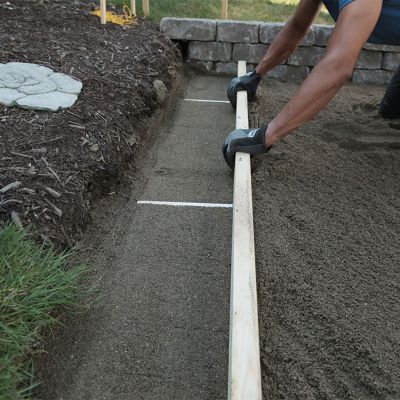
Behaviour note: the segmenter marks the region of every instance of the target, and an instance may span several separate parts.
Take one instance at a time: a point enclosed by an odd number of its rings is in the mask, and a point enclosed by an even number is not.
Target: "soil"
[[[226,399],[229,339],[229,305],[231,225],[231,210],[140,205],[137,200],[187,201],[226,203],[232,200],[232,175],[221,156],[220,145],[236,120],[230,105],[186,102],[184,98],[224,99],[228,79],[191,75],[182,86],[175,106],[171,104],[153,142],[143,148],[136,158],[137,168],[124,193],[112,196],[112,205],[105,198],[95,204],[94,218],[79,244],[79,251],[75,255],[77,262],[89,265],[92,271],[90,279],[98,294],[87,311],[70,316],[49,340],[41,359],[34,365],[35,375],[41,383],[34,398],[45,400],[93,400]]]
[[[36,63],[73,76],[83,81],[83,90],[77,102],[71,109],[56,113],[42,112],[0,106],[0,188],[19,180],[22,185],[0,196],[0,220],[20,219],[23,225],[32,225],[43,240],[71,247],[80,237],[91,218],[90,212],[95,200],[105,195],[113,194],[117,185],[121,183],[128,164],[135,160],[138,148],[148,134],[149,124],[162,102],[157,96],[153,84],[154,80],[161,80],[170,90],[180,68],[180,55],[175,46],[161,35],[156,24],[140,20],[135,25],[124,27],[111,24],[101,26],[98,18],[90,15],[91,6],[89,2],[62,0],[41,1],[31,0],[15,0],[0,5],[1,63],[15,61]]]
[[[381,120],[375,111],[385,88],[348,85],[316,119],[279,144],[266,156],[255,159],[253,181],[264,398],[273,399],[400,399],[400,305],[400,250],[398,245],[400,237],[400,138],[399,125]],[[78,240],[91,218],[92,202],[101,197],[106,204],[123,178],[127,165],[135,160],[138,147],[145,139],[152,116],[160,106],[153,85],[154,79],[161,79],[170,89],[180,65],[179,53],[171,43],[160,35],[156,25],[143,21],[134,26],[123,28],[109,24],[102,28],[97,18],[89,15],[90,3],[64,0],[40,1],[15,0],[0,8],[2,46],[0,50],[0,62],[21,61],[38,63],[83,80],[83,91],[76,105],[68,111],[51,113],[0,107],[0,187],[21,180],[21,186],[0,196],[0,219],[9,220],[13,210],[25,226],[32,223],[43,240],[70,246]],[[251,110],[254,125],[272,118],[296,90],[297,85],[267,80]],[[130,297],[136,287],[135,280],[115,279],[110,287],[114,297],[98,322],[94,315],[86,322],[95,330],[105,324],[115,305],[123,304],[114,286],[126,282],[124,296]],[[119,269],[112,262],[115,252],[104,258],[104,271]],[[115,245],[124,232],[124,214],[120,218],[121,234],[111,235]],[[120,330],[116,322],[106,333],[111,337]],[[131,271],[131,263],[127,263],[124,272]],[[123,310],[113,318],[120,321]],[[100,351],[103,343],[99,340],[96,349]],[[137,179],[146,180],[139,174]]]
[[[269,154],[255,159],[253,179],[255,228],[259,299],[260,335],[263,381],[263,395],[265,399],[400,399],[400,308],[398,300],[400,296],[400,134],[397,123],[380,119],[376,110],[384,92],[382,87],[347,85],[318,117],[275,146]],[[296,90],[298,85],[269,81],[261,89],[258,99],[251,109],[252,121],[257,123],[271,120]]]

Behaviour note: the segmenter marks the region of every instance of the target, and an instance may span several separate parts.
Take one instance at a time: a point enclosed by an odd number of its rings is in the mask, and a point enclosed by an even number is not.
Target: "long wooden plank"
[[[228,400],[262,400],[260,359],[259,348],[259,336],[257,306],[257,294],[254,239],[250,158],[248,154],[237,152],[235,161],[233,213],[232,250],[231,295],[230,326],[229,374],[228,383]],[[247,93],[243,91],[238,93],[237,100],[236,128],[248,129],[248,114]],[[239,60],[238,72],[239,76],[246,73],[246,63]]]

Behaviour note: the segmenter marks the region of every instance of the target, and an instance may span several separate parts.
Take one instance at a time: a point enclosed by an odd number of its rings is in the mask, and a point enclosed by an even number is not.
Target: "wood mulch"
[[[36,1],[30,0],[11,0],[0,5],[0,38],[0,63],[15,61],[36,63],[73,76],[83,81],[83,90],[77,102],[71,109],[57,113],[43,112],[0,106],[0,221],[13,220],[16,224],[33,225],[38,237],[45,241],[71,247],[79,239],[90,219],[90,210],[95,199],[114,190],[128,164],[134,160],[135,154],[147,131],[150,119],[160,106],[153,84],[154,80],[161,80],[170,89],[180,67],[180,55],[173,43],[162,37],[156,24],[142,20],[133,26],[123,27],[110,24],[101,26],[98,18],[90,15],[91,5],[87,2],[67,0]]]

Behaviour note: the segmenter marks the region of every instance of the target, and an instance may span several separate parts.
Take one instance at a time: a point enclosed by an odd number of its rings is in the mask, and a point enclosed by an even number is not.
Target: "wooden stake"
[[[136,16],[136,0],[131,0],[131,11],[133,16]]]
[[[149,16],[150,11],[149,6],[150,8],[149,1],[150,0],[142,0],[142,5],[144,16],[147,17]]]
[[[254,237],[252,199],[250,155],[240,152],[236,154],[234,176],[233,224],[232,241],[230,331],[228,389],[228,400],[262,400],[258,320]],[[237,97],[236,129],[248,129],[248,114],[247,91],[239,91]],[[245,61],[239,61],[238,76],[244,75],[246,71],[246,65]]]
[[[106,24],[106,0],[100,0],[100,4],[101,20],[101,24]]]
[[[226,20],[228,17],[228,0],[221,0],[221,18]]]

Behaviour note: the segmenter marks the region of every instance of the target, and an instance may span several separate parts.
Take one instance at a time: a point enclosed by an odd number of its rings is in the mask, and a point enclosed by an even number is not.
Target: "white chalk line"
[[[230,102],[225,100],[215,100],[209,99],[211,100],[205,99],[197,99],[185,98],[184,101],[195,102],[212,103],[229,104],[230,104]]]
[[[161,201],[155,201],[141,200],[136,202],[138,203],[136,204],[155,205],[164,206],[185,207],[189,207],[210,208],[232,208],[233,206],[232,204],[218,203],[211,203],[189,202],[183,202]]]

